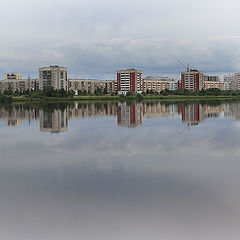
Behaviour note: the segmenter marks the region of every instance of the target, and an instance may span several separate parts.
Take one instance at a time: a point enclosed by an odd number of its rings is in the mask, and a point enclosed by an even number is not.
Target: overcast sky
[[[70,0],[66,1],[60,0],[1,0],[0,27],[1,31],[0,46],[0,76],[2,80],[4,72],[19,72],[34,77],[38,76],[38,67],[56,64],[68,67],[69,77],[115,79],[116,70],[132,67],[142,69],[144,75],[163,75],[169,73],[179,74],[184,69],[178,62],[178,58],[193,67],[208,73],[219,72],[231,72],[240,71],[240,29],[238,25],[240,18],[239,12],[240,2],[236,0],[221,1],[217,0],[150,0],[146,1],[140,0]]]

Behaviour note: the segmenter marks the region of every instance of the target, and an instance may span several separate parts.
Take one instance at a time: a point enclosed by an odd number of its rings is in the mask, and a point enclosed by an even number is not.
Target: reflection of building
[[[172,106],[159,103],[160,102],[155,102],[157,103],[143,103],[143,113],[144,117],[150,118],[157,117],[173,117],[178,113],[175,107],[175,105],[172,105]]]
[[[11,126],[21,126],[22,125],[22,121],[18,119],[5,119],[4,124],[6,127]]]
[[[130,128],[141,126],[142,124],[142,104],[138,103],[128,104],[124,103],[120,103],[118,104],[117,113],[117,122],[119,126],[128,127],[132,127]]]
[[[133,127],[142,126],[143,121],[143,117],[150,118],[161,118],[165,117],[170,118],[181,117],[183,123],[185,123],[189,126],[193,126],[202,123],[205,119],[222,117],[235,119],[236,120],[240,120],[240,103],[211,104],[166,104],[159,102],[154,102],[132,103],[133,104],[111,102],[103,103],[94,103],[92,102],[84,103],[77,102],[66,106],[64,110],[56,109],[54,111],[54,105],[48,107],[50,111],[41,110],[24,105],[19,104],[10,108],[6,108],[2,107],[0,110],[0,119],[3,119],[4,126],[21,126],[24,121],[30,125],[33,120],[39,120],[40,124],[40,131],[55,133],[59,133],[68,130],[68,119],[78,119],[108,117],[112,118],[117,117],[117,122],[118,126],[127,127]]]
[[[192,104],[186,105],[182,104],[179,108],[179,113],[183,114],[182,115],[182,121],[183,123],[187,123],[189,125],[197,125],[202,122],[204,121],[204,110],[202,105],[200,104]]]
[[[55,110],[52,112],[46,112],[42,110],[40,110],[40,131],[45,132],[58,133],[63,132],[68,130],[68,121],[67,110],[62,111],[60,110]]]

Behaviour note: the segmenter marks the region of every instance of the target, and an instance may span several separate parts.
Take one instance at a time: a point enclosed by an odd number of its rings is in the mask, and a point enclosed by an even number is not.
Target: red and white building
[[[121,70],[117,71],[117,92],[120,94],[124,94],[124,95],[128,92],[138,93],[142,93],[143,89],[142,75],[142,71],[140,70],[132,69],[128,69],[126,70]]]
[[[191,71],[183,72],[181,74],[181,79],[179,83],[179,89],[184,90],[186,89],[192,91],[198,91],[204,89],[204,73],[197,70],[189,70]]]

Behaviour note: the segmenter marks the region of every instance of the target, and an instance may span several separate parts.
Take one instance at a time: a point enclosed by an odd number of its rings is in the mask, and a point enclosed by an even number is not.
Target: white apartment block
[[[142,71],[140,70],[132,69],[128,69],[126,70],[121,70],[117,71],[117,90],[119,94],[125,94],[128,92],[141,93],[143,89],[142,76]]]
[[[178,90],[178,80],[170,79],[168,82],[168,88],[171,92],[172,91]]]
[[[233,90],[234,75],[233,74],[231,75],[225,75],[224,78],[224,89],[227,90]]]
[[[189,70],[191,71],[183,72],[181,74],[180,89],[184,90],[186,89],[192,91],[198,91],[204,89],[204,73],[197,70]]]

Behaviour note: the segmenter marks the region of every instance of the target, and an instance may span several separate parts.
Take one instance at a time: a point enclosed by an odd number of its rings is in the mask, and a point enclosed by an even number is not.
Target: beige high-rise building
[[[58,90],[61,89],[68,90],[68,89],[67,68],[54,65],[55,66],[45,67],[39,68],[39,86],[40,90],[42,90],[47,87],[53,87],[53,88]]]

